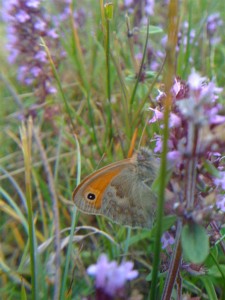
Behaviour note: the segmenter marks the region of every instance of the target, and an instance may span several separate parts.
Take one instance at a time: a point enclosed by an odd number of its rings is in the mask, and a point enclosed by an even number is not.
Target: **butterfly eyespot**
[[[90,200],[95,200],[96,199],[96,195],[92,193],[88,193],[87,195],[87,199]]]

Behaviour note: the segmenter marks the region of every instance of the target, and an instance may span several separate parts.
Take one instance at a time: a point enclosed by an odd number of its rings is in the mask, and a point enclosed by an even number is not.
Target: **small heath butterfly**
[[[157,198],[151,188],[152,183],[156,177],[158,169],[158,163],[156,159],[149,150],[145,148],[142,148],[131,157],[106,166],[93,173],[83,180],[73,192],[73,199],[78,209],[85,213],[90,214],[102,215],[107,217],[118,224],[134,227],[138,227],[151,228],[155,219],[156,205]]]

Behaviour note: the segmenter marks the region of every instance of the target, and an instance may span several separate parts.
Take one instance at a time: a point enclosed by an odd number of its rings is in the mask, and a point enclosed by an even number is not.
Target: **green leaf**
[[[147,281],[151,281],[152,279],[152,271],[146,276],[145,280]],[[161,278],[165,278],[166,274],[168,273],[166,272],[162,272],[164,273],[158,273],[158,277]]]
[[[138,244],[140,241],[146,239],[150,237],[151,235],[150,231],[148,230],[143,229],[140,233],[129,238],[128,245],[130,247],[132,245]],[[122,247],[125,247],[125,243],[122,243]]]
[[[194,223],[190,223],[185,225],[182,230],[181,241],[184,255],[185,259],[186,259],[193,263],[199,264],[204,262],[209,253],[209,243],[208,236],[204,227]]]
[[[218,178],[220,173],[218,170],[210,161],[206,160],[204,162],[204,166],[207,171],[212,175],[213,175],[213,176]]]
[[[147,71],[143,73],[145,73],[145,79],[150,79],[155,77],[156,73],[157,72],[151,71]],[[136,80],[137,79],[137,75],[135,74],[128,74],[130,75],[126,76],[125,80],[129,82],[132,82]]]
[[[154,239],[154,237],[156,233],[156,229],[155,224],[152,229],[153,230],[146,229],[142,229],[138,234],[133,236],[129,238],[128,246],[130,247],[132,245],[138,244],[140,241],[149,238]],[[173,226],[176,220],[176,217],[172,215],[167,216],[163,217],[162,224],[162,230],[163,232],[166,231]],[[123,242],[122,244],[122,248],[125,246]]]
[[[215,277],[220,277],[220,278],[224,276],[225,272],[225,265],[219,265],[219,269],[218,266],[215,265],[213,266],[212,267],[208,269],[207,274],[207,275]]]
[[[27,300],[26,290],[25,289],[24,284],[22,284],[21,289],[21,300]]]
[[[149,34],[154,34],[163,33],[163,29],[161,27],[150,25],[149,28]],[[143,33],[146,34],[147,28],[147,26],[142,26],[139,31],[141,32],[139,33]]]
[[[205,288],[209,298],[208,299],[212,300],[216,300],[218,299],[217,296],[214,285],[213,284],[210,278],[209,277],[205,278],[207,277],[201,277],[201,279],[205,286]]]
[[[210,254],[207,258],[205,262],[204,262],[206,266],[208,269],[213,266],[215,265],[215,260],[217,260],[218,256],[218,247],[214,245],[214,246],[210,248]]]
[[[177,216],[171,215],[167,215],[169,216],[164,216],[162,222],[162,232],[164,232],[171,228],[174,224],[175,223],[177,218],[175,217]],[[154,225],[152,229],[152,236],[155,236],[156,232],[156,225]]]

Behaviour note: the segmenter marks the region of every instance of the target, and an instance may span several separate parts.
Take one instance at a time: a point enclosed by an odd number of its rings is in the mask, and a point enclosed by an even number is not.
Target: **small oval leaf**
[[[198,264],[203,263],[204,261],[207,257],[209,253],[209,240],[205,228],[200,225],[192,223],[191,224],[187,224],[182,228],[181,242],[184,255],[184,258],[188,260],[193,263]]]
[[[154,34],[163,33],[163,29],[161,27],[157,26],[150,25],[149,28],[149,34]],[[146,34],[147,30],[147,26],[142,26],[140,29],[140,33],[142,33]]]

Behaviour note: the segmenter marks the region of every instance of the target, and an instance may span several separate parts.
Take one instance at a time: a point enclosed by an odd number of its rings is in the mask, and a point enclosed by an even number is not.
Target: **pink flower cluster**
[[[171,92],[173,98],[169,120],[168,159],[169,168],[173,170],[170,184],[170,188],[174,193],[175,187],[179,187],[179,194],[181,195],[183,206],[185,206],[189,193],[188,189],[193,188],[193,202],[192,209],[201,211],[201,218],[197,217],[198,222],[202,223],[205,216],[204,212],[207,210],[207,218],[206,222],[211,220],[215,217],[224,218],[225,206],[225,159],[224,155],[225,143],[225,116],[223,106],[220,104],[218,95],[223,91],[219,88],[217,88],[213,82],[207,82],[206,78],[202,77],[193,70],[186,83],[179,78],[175,78]],[[164,92],[159,91],[155,108],[149,108],[154,113],[149,122],[159,124],[159,132],[152,141],[154,144],[154,151],[159,154],[162,150],[162,141],[161,130],[163,129],[164,107],[164,100],[165,96]],[[190,175],[194,177],[191,180],[196,183],[188,186],[187,182],[190,181]],[[192,169],[190,173],[190,165]]]
[[[27,85],[33,85],[36,89],[36,95],[42,102],[47,95],[57,92],[55,88],[52,84],[52,79],[51,68],[46,53],[41,45],[41,38],[44,39],[51,52],[55,49],[58,49],[58,35],[50,25],[50,20],[47,14],[41,6],[41,0],[10,0],[4,2],[4,19],[7,25],[8,43],[7,47],[9,52],[9,62],[18,64],[18,77],[19,81]],[[52,52],[53,60],[55,57]]]
[[[104,299],[114,299],[115,296],[124,296],[126,282],[136,278],[138,276],[138,272],[135,270],[133,270],[133,263],[128,261],[126,262],[122,262],[119,266],[116,261],[109,262],[105,254],[101,254],[96,264],[88,267],[87,272],[90,275],[95,277],[95,282],[96,292],[99,296],[99,299],[103,299],[103,296],[108,296],[109,297]]]

